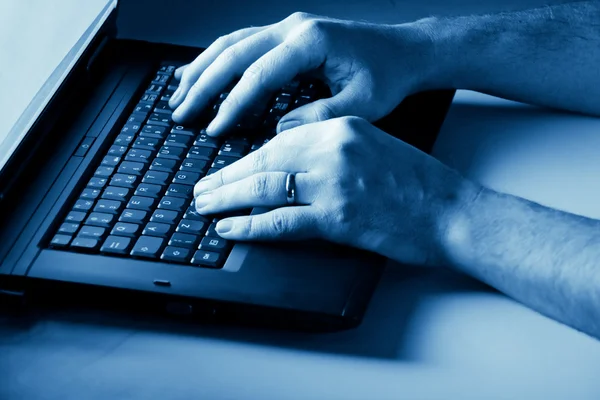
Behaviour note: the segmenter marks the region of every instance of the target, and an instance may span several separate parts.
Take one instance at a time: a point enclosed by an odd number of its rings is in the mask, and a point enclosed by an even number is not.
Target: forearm
[[[475,200],[469,203],[451,218],[444,236],[443,246],[448,264],[494,287],[539,312],[596,337],[600,339],[600,221],[590,219],[548,208],[520,198],[483,189]]]
[[[426,29],[433,41],[437,63],[447,85],[459,89],[470,89],[518,101],[591,114],[600,116],[600,1],[586,1],[558,5],[523,11],[480,16],[469,16],[450,18],[430,18],[418,21],[418,25]]]

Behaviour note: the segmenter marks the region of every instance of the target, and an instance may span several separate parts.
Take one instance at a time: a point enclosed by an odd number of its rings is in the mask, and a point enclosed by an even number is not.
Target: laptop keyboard
[[[232,134],[221,138],[211,138],[203,129],[216,114],[232,85],[214,101],[192,126],[176,125],[171,119],[171,110],[167,103],[179,84],[172,76],[177,66],[164,64],[160,67],[119,131],[114,133],[112,143],[92,170],[86,180],[87,184],[72,201],[69,208],[58,222],[58,227],[50,241],[49,247],[70,251],[102,254],[108,256],[130,257],[209,268],[221,268],[234,244],[222,238],[215,231],[216,222],[225,216],[200,215],[193,206],[193,187],[198,180],[236,161],[250,152],[259,148],[275,135],[275,128],[280,118],[291,110],[308,103],[326,94],[326,87],[314,81],[292,81],[275,94],[266,108],[248,113],[233,130]],[[243,210],[232,215],[249,214],[250,210]]]

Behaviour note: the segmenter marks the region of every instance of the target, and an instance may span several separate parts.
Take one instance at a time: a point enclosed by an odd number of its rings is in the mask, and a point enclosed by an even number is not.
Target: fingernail
[[[206,206],[210,203],[211,196],[209,193],[205,193],[200,195],[196,198],[195,206],[196,204],[196,209],[199,210]]]
[[[232,230],[233,226],[233,221],[226,219],[218,222],[216,226],[216,230],[218,234],[226,233]]]
[[[214,136],[218,127],[218,114],[217,117],[214,118],[207,127],[206,130],[206,134],[210,136]]]
[[[301,125],[301,121],[297,120],[288,120],[284,121],[280,121],[277,128],[278,133],[294,128]]]

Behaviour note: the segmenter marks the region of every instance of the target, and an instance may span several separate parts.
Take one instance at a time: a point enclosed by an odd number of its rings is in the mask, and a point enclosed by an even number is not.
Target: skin
[[[429,156],[373,127],[370,123],[393,109],[406,95],[426,89],[445,88],[471,89],[531,103],[600,116],[600,68],[600,1],[589,1],[510,13],[442,19],[430,18],[403,25],[376,25],[298,14],[266,27],[246,29],[221,38],[191,64],[177,71],[182,86],[171,104],[176,122],[185,122],[210,102],[231,80],[242,76],[208,129],[210,135],[222,135],[254,103],[260,101],[263,91],[278,88],[298,74],[318,74],[332,89],[334,96],[294,110],[279,122],[279,135],[260,149],[200,181],[195,188],[196,206],[204,215],[263,205],[272,210],[260,215],[225,218],[216,227],[222,237],[235,240],[290,240],[320,238],[373,251],[403,263],[446,266],[468,273],[546,315],[600,339],[600,222],[559,211],[514,196],[498,193],[468,180]],[[285,180],[287,173],[297,173],[297,205],[286,207]]]

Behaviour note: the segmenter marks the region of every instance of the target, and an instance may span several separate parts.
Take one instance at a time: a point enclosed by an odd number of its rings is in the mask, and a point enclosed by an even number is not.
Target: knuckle
[[[236,44],[225,49],[219,56],[219,63],[222,65],[226,65],[230,64],[235,63],[239,56],[239,52],[238,47]]]
[[[213,43],[214,46],[217,47],[223,47],[228,45],[229,44],[231,35],[229,34],[224,34],[226,35],[219,36]]]
[[[331,107],[324,101],[318,101],[314,103],[312,108],[314,113],[314,117],[319,121],[323,121],[331,119],[337,116]]]
[[[263,80],[264,72],[264,68],[263,66],[260,62],[256,62],[252,64],[244,71],[242,78],[256,81],[260,84]]]
[[[273,232],[278,235],[282,235],[289,231],[290,224],[289,217],[285,217],[282,213],[274,212],[270,221]]]
[[[262,148],[250,154],[252,155],[251,162],[251,172],[256,173],[263,171],[267,163],[267,157],[266,152],[262,151],[261,152]]]
[[[239,99],[238,101],[237,96],[230,94],[229,94],[225,100],[224,99],[219,108],[225,110],[230,110],[239,106],[240,104]]]
[[[269,194],[269,189],[270,185],[269,182],[268,175],[263,173],[264,174],[259,174],[255,175],[251,185],[251,193],[253,197],[259,200],[264,200],[268,198]]]
[[[296,24],[301,23],[311,18],[312,16],[311,14],[304,12],[293,12],[288,18],[289,21]]]

